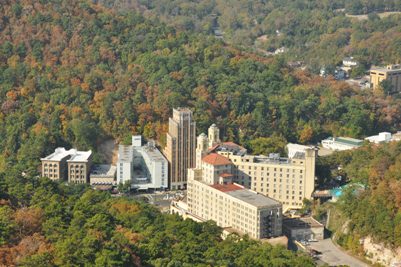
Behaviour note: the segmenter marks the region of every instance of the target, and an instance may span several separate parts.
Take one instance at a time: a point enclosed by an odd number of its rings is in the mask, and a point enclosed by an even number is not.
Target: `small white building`
[[[357,61],[352,57],[345,57],[342,62],[344,67],[350,67],[348,68],[354,67],[358,65],[358,61]]]
[[[347,137],[330,137],[326,139],[321,141],[322,146],[325,148],[336,151],[348,150],[360,147],[363,143],[363,140],[356,139]]]
[[[388,132],[382,132],[377,135],[366,137],[365,140],[369,140],[367,141],[378,144],[380,143],[389,142],[392,140],[392,134]]]

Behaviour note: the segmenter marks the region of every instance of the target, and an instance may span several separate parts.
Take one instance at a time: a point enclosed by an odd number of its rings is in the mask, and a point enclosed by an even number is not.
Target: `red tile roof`
[[[219,175],[220,177],[224,178],[233,177],[233,174],[227,173],[223,173]]]
[[[228,165],[232,164],[230,160],[227,158],[216,153],[211,153],[202,158],[202,161],[209,164],[217,166],[220,165]]]
[[[209,186],[211,187],[218,190],[222,192],[228,192],[232,191],[241,190],[245,188],[241,186],[236,184],[214,184]]]

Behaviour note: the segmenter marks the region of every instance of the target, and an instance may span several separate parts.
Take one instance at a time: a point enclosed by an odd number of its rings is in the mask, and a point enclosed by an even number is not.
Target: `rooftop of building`
[[[118,160],[120,162],[132,162],[133,158],[133,147],[130,145],[119,145]]]
[[[229,192],[239,190],[243,190],[244,188],[243,186],[233,183],[229,183],[231,184],[214,184],[209,186],[211,187],[218,190],[222,192]]]
[[[55,152],[43,158],[40,159],[42,160],[55,161],[60,161],[66,157],[70,158],[66,161],[71,162],[84,162],[88,160],[92,153],[92,151],[91,150],[87,151],[79,151],[75,149],[71,149],[67,150],[63,147],[59,147],[55,149]]]
[[[265,207],[272,206],[281,205],[281,203],[273,199],[248,189],[242,189],[240,190],[234,190],[226,192],[229,195],[256,207]]]
[[[329,140],[340,143],[351,145],[358,146],[362,145],[363,141],[363,140],[347,137],[330,137],[324,140]]]
[[[232,163],[229,159],[223,156],[216,153],[211,153],[202,158],[202,161],[208,164],[215,165],[213,166],[226,165],[231,165]]]
[[[253,162],[258,163],[263,163],[280,164],[290,164],[291,162],[288,158],[282,157],[281,158],[279,153],[270,153],[269,156],[260,155],[256,156],[250,156],[253,157]],[[304,156],[304,153],[300,153],[303,154]]]
[[[178,108],[174,108],[173,111],[184,112],[188,112],[192,113],[191,109],[190,109],[187,107],[176,107]]]
[[[385,67],[381,67],[375,66],[370,69],[371,73],[372,71],[383,72],[401,72],[401,65],[397,64],[393,64],[395,65],[388,65]]]
[[[234,154],[235,155],[245,155],[247,152],[247,150],[243,147],[233,142],[223,142],[223,143],[216,145],[208,150],[212,151],[225,152],[230,152]]]
[[[75,149],[66,150],[64,147],[57,147],[54,152],[51,154],[43,158],[40,159],[42,160],[59,161],[66,157],[71,155]]]
[[[99,177],[106,177],[104,178],[110,177],[114,177],[117,169],[116,166],[109,164],[102,164],[98,165],[94,165],[91,170],[90,175],[90,177],[94,176]]]
[[[355,57],[350,56],[352,57],[345,57],[344,56],[343,61],[357,61],[353,58]]]
[[[314,148],[313,146],[302,145],[300,144],[288,143],[287,146],[287,148],[295,149],[300,150],[304,150]]]
[[[283,221],[283,225],[286,227],[294,229],[314,228],[319,228],[324,227],[323,225],[312,217],[301,217],[299,218],[284,218]]]
[[[73,154],[72,154],[70,159],[67,160],[67,162],[87,162],[90,158],[92,154],[92,152],[91,150],[87,151],[77,151],[75,150]]]
[[[281,205],[280,202],[251,190],[247,189],[240,185],[235,183],[232,183],[228,184],[218,184],[208,185],[211,187],[227,194],[233,197],[252,205],[258,207],[263,207],[277,205]]]
[[[148,144],[139,148],[134,148],[140,151],[143,153],[146,153],[150,160],[155,162],[164,161],[166,160],[162,154],[157,148],[154,144],[154,142],[149,142]]]

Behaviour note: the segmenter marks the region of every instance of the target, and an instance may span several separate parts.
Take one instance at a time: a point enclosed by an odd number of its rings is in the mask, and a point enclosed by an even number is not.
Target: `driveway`
[[[347,265],[351,267],[368,267],[369,265],[351,256],[344,252],[336,246],[330,238],[317,242],[311,242],[309,247],[318,251],[322,253],[319,257],[320,260],[330,265]]]

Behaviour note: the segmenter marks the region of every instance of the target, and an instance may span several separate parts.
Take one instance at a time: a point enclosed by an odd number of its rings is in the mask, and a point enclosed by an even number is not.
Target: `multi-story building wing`
[[[230,160],[225,157],[215,153],[211,153],[202,159],[202,169],[188,169],[188,186],[187,195],[188,209],[189,213],[204,220],[215,220],[218,226],[232,228],[236,231],[243,234],[247,234],[251,237],[259,239],[280,236],[282,232],[282,205],[277,201],[253,191],[247,189],[243,186],[231,182],[234,176],[230,173],[234,167]]]
[[[167,134],[167,143],[164,152],[169,163],[170,178],[169,185],[171,189],[178,189],[185,188],[187,181],[187,168],[194,168],[196,164],[196,156],[195,152],[196,148],[196,124],[192,118],[192,111],[186,108],[179,108],[177,109],[173,109],[173,117],[169,119],[169,130]]]
[[[277,154],[272,154],[268,156],[240,155],[230,154],[226,155],[233,163],[235,167],[234,176],[234,181],[244,186],[262,194],[266,195],[283,203],[284,209],[293,208],[298,209],[302,207],[304,198],[310,199],[314,190],[315,184],[315,162],[316,154],[315,149],[310,148],[304,153],[297,152],[292,159],[286,158],[282,158]]]
[[[89,183],[89,175],[92,163],[92,151],[90,150],[88,151],[75,151],[67,161],[68,167],[68,182],[73,183]]]
[[[41,158],[42,164],[42,176],[50,178],[52,180],[67,180],[67,164],[66,160],[71,156],[72,150],[67,150],[63,147],[55,148],[55,152],[43,158]]]
[[[277,200],[283,204],[285,210],[294,208],[298,209],[302,207],[304,198],[310,199],[314,190],[315,184],[315,170],[316,148],[291,144],[289,147],[289,158],[284,158],[277,154],[271,154],[268,156],[247,154],[247,150],[241,146],[231,142],[211,142],[204,136],[199,136],[197,150],[197,168],[203,170],[205,161],[200,159],[201,155],[204,159],[208,158],[208,153],[216,153],[227,158],[233,165],[231,173],[233,176],[233,182]],[[205,143],[214,145],[205,150]],[[217,136],[209,133],[209,136],[215,138]]]
[[[117,184],[124,184],[127,182],[131,182],[133,174],[133,146],[129,145],[119,145],[118,157],[117,166]]]

